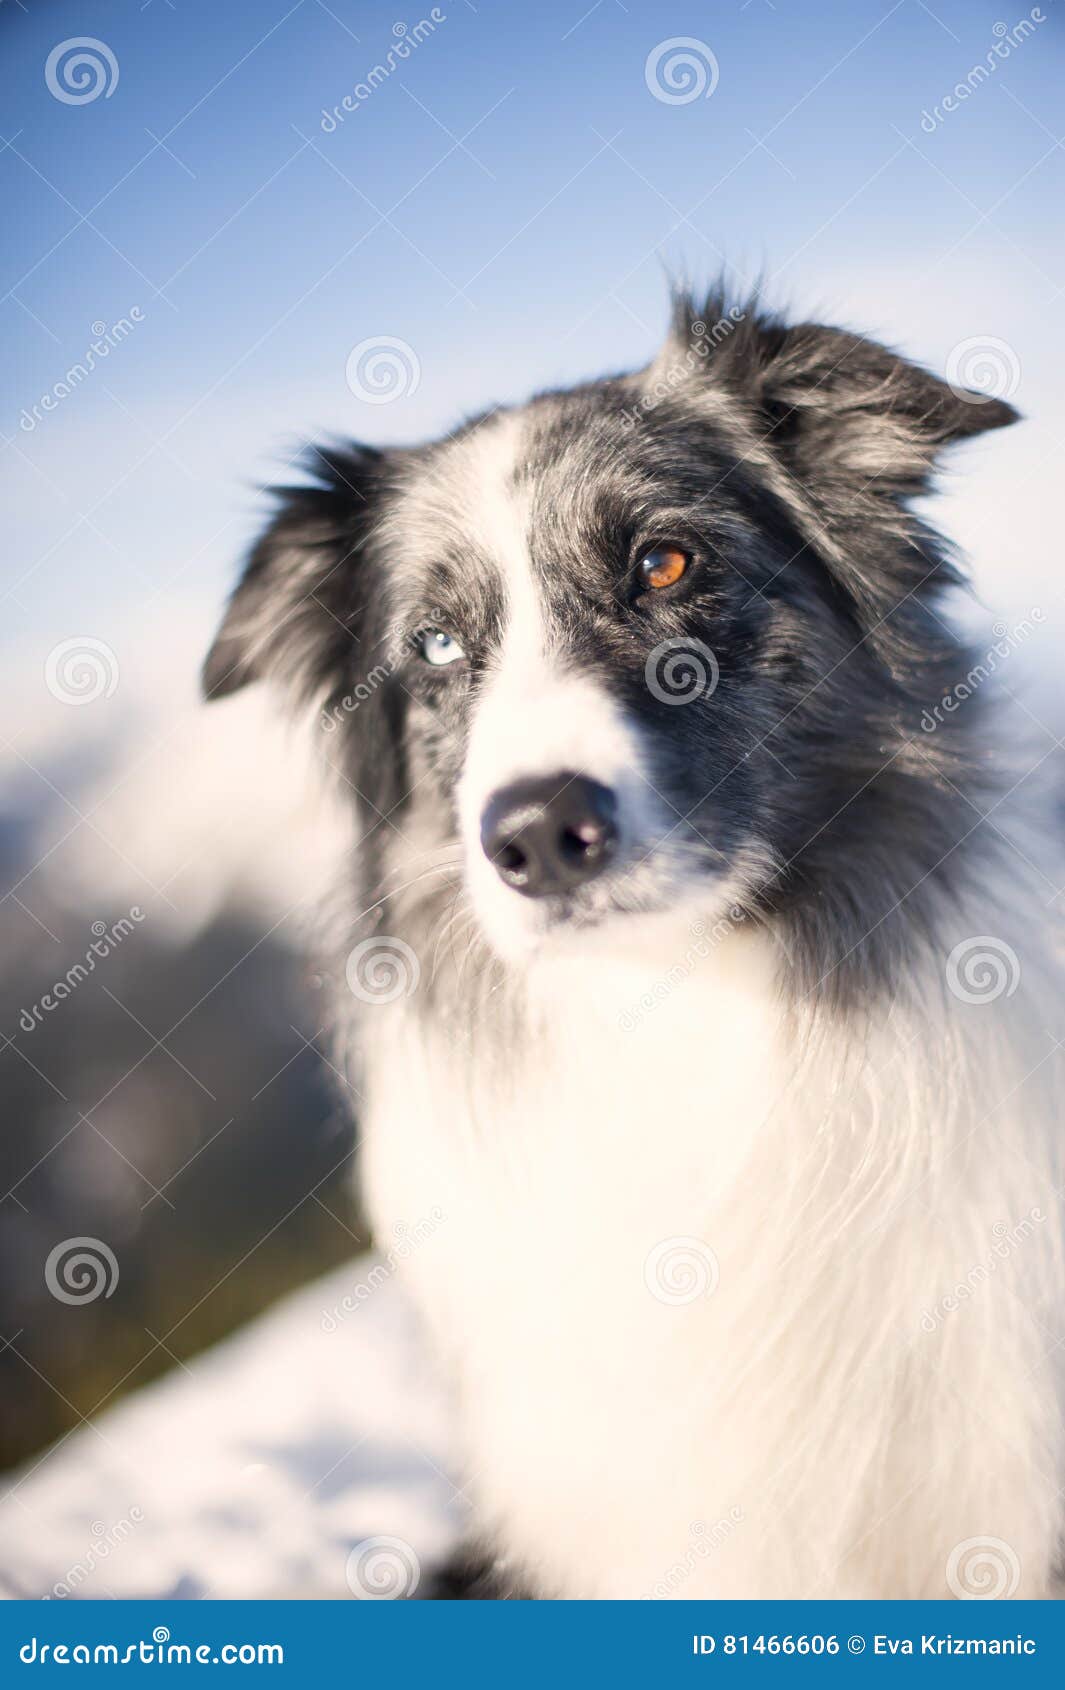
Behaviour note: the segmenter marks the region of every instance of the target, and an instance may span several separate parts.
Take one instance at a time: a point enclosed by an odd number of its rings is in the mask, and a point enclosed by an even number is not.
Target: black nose
[[[561,772],[550,777],[524,780],[502,789],[493,796],[482,815],[481,838],[483,849],[505,884],[531,898],[567,892],[599,875],[615,853],[618,837],[615,796],[609,788],[577,774]]]

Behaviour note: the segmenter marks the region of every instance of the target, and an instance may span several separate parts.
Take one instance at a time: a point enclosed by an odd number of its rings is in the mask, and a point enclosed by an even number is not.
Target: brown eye
[[[655,590],[671,587],[685,574],[690,562],[689,554],[674,546],[663,545],[654,548],[644,556],[639,565],[639,577],[643,586]]]

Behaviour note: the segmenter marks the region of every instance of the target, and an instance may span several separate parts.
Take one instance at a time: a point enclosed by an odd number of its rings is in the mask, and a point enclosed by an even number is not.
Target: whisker
[[[401,895],[427,880],[434,875],[451,873],[459,866],[457,862],[446,862],[426,867],[400,886],[386,890],[380,897],[352,920],[351,926],[356,927],[369,915],[373,913],[390,899]]]

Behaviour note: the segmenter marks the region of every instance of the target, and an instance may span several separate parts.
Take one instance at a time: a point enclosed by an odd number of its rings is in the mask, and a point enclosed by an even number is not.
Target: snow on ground
[[[413,1318],[387,1268],[363,1256],[293,1295],[248,1327],[69,1435],[44,1455],[0,1481],[0,1594],[8,1597],[299,1598],[410,1594],[457,1541],[467,1508],[447,1473],[451,1458],[445,1406],[421,1351]]]

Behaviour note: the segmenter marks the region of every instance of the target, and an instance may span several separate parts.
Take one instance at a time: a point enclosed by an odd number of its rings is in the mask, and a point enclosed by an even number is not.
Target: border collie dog
[[[454,1390],[480,1538],[505,1590],[548,1597],[920,1597],[1054,1594],[1063,1520],[1061,1152],[1063,993],[1037,833],[1018,834],[1016,779],[995,754],[986,696],[963,684],[974,660],[948,617],[961,578],[945,544],[914,509],[944,448],[1015,418],[1008,404],[952,388],[874,341],[711,297],[701,310],[681,297],[665,347],[649,367],[491,411],[424,447],[320,449],[302,485],[287,489],[236,590],[204,670],[209,697],[270,677],[321,724],[357,813],[358,838],[334,932],[340,1031],[364,1104],[362,1170],[378,1237],[415,1236],[402,1267]]]

